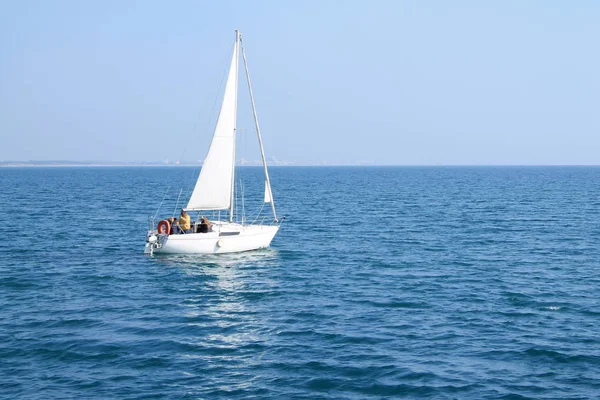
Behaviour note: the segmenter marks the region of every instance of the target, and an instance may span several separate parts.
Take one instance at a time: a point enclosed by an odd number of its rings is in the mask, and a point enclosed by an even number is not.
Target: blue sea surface
[[[187,167],[85,168],[1,168],[0,215],[4,231],[0,244],[0,397],[8,399],[369,399],[401,398],[466,399],[600,399],[600,167],[280,167],[271,169],[274,196],[279,214],[288,215],[270,249],[220,256],[143,256],[148,214],[153,216],[166,193],[159,219],[181,208],[198,171]],[[261,168],[240,168],[240,174],[248,178],[246,211],[254,209],[262,187]]]

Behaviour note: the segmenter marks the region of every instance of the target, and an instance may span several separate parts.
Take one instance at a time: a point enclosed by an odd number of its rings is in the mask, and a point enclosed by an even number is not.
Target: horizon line
[[[0,161],[0,167],[201,167],[203,163],[166,163],[158,161],[82,161],[60,160],[29,160],[27,161]],[[299,163],[284,162],[268,164],[269,167],[598,167],[600,164],[499,164],[425,164],[387,164],[365,163],[305,163]],[[237,167],[260,167],[263,165],[245,164],[236,164]]]

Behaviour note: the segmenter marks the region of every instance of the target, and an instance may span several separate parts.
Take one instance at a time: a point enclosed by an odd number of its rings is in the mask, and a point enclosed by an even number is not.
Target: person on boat
[[[212,224],[208,219],[207,217],[203,216],[202,215],[201,221],[199,227],[199,231],[200,233],[204,233],[211,232],[212,230]]]
[[[185,233],[191,233],[191,217],[187,214],[185,210],[181,209],[181,215],[178,221],[179,229]]]
[[[179,233],[178,228],[177,222],[175,218],[173,217],[171,217],[166,220],[169,222],[170,226],[170,234],[175,234]]]

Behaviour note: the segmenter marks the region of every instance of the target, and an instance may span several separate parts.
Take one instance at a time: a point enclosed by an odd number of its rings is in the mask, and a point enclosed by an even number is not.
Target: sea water
[[[0,246],[0,397],[14,399],[196,399],[201,398],[324,399],[406,398],[473,399],[577,399],[600,398],[600,167],[272,167],[271,178],[278,214],[287,216],[270,249],[222,256],[143,256],[148,216],[158,219],[178,213],[194,183],[197,169],[184,167],[80,168],[1,168],[0,219],[3,225]],[[260,207],[263,187],[260,168],[241,168],[238,174],[248,182],[238,190],[238,214],[245,213],[249,221]]]

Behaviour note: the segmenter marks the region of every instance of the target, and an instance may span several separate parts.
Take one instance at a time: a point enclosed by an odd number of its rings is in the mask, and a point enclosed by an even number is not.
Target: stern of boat
[[[145,245],[144,254],[152,255],[156,251],[160,251],[160,250],[166,242],[168,235],[164,234],[160,234],[155,230],[148,230],[146,237],[146,241]]]

